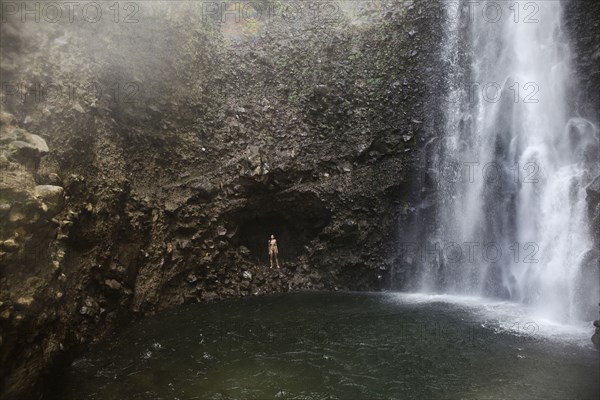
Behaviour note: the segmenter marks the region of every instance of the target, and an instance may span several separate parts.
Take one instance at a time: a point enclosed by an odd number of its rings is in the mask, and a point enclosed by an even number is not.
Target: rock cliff
[[[91,342],[128,321],[177,304],[290,290],[386,289],[402,214],[411,209],[410,175],[419,145],[424,141],[436,100],[439,7],[427,1],[409,2],[343,2],[330,9],[318,3],[279,3],[270,17],[218,19],[203,9],[203,2],[138,2],[139,10],[123,10],[118,16],[106,8],[102,19],[92,24],[75,12],[73,20],[34,23],[11,17],[2,27],[2,204],[0,292],[0,369],[3,399],[43,392],[47,378]],[[267,240],[271,233],[277,236],[283,268],[270,270],[267,261]]]

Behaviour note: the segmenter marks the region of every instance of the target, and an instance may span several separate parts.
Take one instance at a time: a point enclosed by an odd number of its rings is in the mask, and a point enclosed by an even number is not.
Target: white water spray
[[[420,276],[421,290],[474,295],[495,296],[527,303],[549,318],[564,321],[594,318],[598,301],[598,272],[587,277],[582,260],[593,245],[589,236],[585,188],[598,172],[598,129],[588,121],[569,116],[569,91],[573,82],[570,66],[571,53],[563,31],[561,1],[538,2],[483,2],[455,18],[469,18],[468,31],[461,30],[459,23],[451,18],[447,21],[444,55],[449,80],[445,111],[445,129],[439,155],[437,231],[433,239],[442,255],[437,263],[424,263]],[[462,53],[469,62],[461,64],[457,61]],[[456,257],[456,248],[462,253]]]

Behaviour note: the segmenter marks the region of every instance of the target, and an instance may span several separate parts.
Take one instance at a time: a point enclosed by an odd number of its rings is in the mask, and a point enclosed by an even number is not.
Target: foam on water
[[[453,306],[458,306],[469,313],[476,320],[482,324],[494,324],[502,331],[518,334],[524,334],[536,336],[540,338],[570,343],[588,347],[592,346],[589,338],[593,332],[591,321],[581,321],[577,323],[561,323],[549,318],[535,309],[512,301],[500,301],[474,296],[443,294],[409,293],[389,293],[387,298],[400,304],[424,304],[441,303]]]

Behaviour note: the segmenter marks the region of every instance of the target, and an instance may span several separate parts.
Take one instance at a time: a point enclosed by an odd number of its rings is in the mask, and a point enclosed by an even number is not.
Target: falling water
[[[585,276],[584,254],[593,246],[588,231],[585,188],[598,172],[598,129],[586,119],[571,117],[569,93],[573,80],[569,61],[572,55],[562,26],[560,1],[537,2],[481,2],[447,18],[444,57],[448,79],[444,110],[445,127],[438,154],[436,230],[429,239],[439,256],[422,264],[418,282],[421,290],[439,292],[500,297],[529,304],[549,318],[564,321],[592,318],[596,311],[598,288],[597,273]],[[465,30],[460,28],[460,18],[468,19]]]

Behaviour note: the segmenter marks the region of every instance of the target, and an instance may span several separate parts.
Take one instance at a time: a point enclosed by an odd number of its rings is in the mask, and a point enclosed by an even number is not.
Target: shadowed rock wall
[[[45,378],[105,332],[131,320],[182,303],[301,289],[348,289],[375,290],[388,287],[389,272],[395,257],[400,214],[410,208],[411,194],[408,183],[418,149],[435,118],[437,52],[440,41],[439,6],[428,1],[396,2],[276,3],[280,10],[260,19],[247,18],[232,4],[224,23],[200,2],[146,2],[122,9],[118,15],[104,3],[100,19],[92,10],[75,9],[72,23],[65,11],[60,21],[50,24],[48,10],[21,18],[21,9],[3,9],[8,21],[2,25],[2,151],[0,274],[0,369],[2,398],[10,399],[44,391]],[[266,263],[267,240],[271,232],[277,235],[284,268],[270,271]]]

